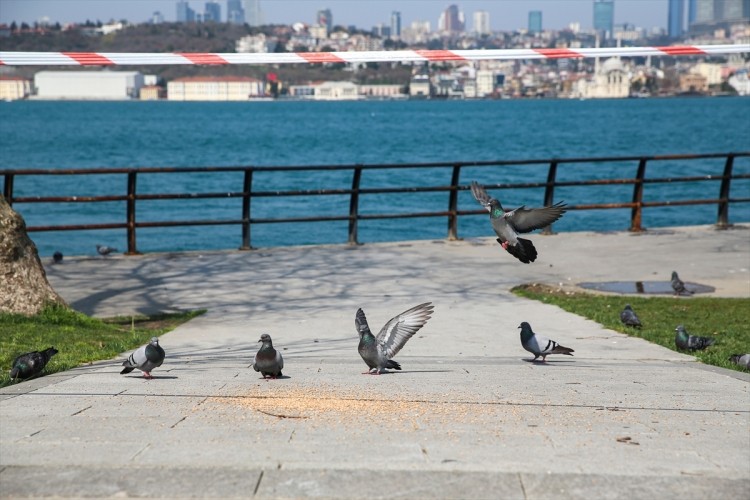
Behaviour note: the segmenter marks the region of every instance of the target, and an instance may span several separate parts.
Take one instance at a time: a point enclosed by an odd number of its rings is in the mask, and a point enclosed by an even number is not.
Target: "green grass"
[[[597,322],[609,329],[635,336],[677,351],[674,340],[676,326],[682,323],[690,334],[716,338],[716,343],[704,351],[690,352],[703,363],[743,371],[727,359],[731,354],[750,352],[750,299],[694,297],[685,298],[669,297],[647,297],[600,295],[578,292],[566,292],[542,285],[523,285],[513,289],[514,294],[558,306],[567,311],[582,316]],[[626,303],[630,303],[644,325],[641,329],[627,328],[620,322],[619,315]]]
[[[47,365],[43,374],[55,373],[95,361],[111,359],[120,353],[133,349],[145,343],[153,336],[158,336],[205,312],[201,311],[153,316],[120,317],[104,320],[89,317],[83,314],[62,307],[49,307],[38,315],[30,317],[14,314],[0,313],[0,366],[2,370],[0,377],[0,388],[10,384],[9,371],[16,356],[31,351],[40,351],[52,346],[60,351]]]

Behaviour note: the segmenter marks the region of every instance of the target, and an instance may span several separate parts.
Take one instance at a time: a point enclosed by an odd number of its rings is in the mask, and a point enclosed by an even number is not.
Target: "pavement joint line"
[[[256,496],[260,486],[262,480],[264,475],[264,471],[265,470],[261,469],[260,473],[253,492],[253,496]]]

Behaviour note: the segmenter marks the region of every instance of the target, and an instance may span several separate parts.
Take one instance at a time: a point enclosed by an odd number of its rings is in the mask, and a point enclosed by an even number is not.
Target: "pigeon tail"
[[[556,345],[554,349],[546,354],[561,354],[573,356],[573,354],[574,350],[560,345]]]
[[[128,366],[124,368],[123,369],[120,373],[121,374],[126,374],[132,372],[134,369],[134,367]]]
[[[401,365],[395,361],[391,360],[388,360],[385,367],[386,369],[390,369],[401,370]]]
[[[14,380],[15,379],[19,377],[20,373],[21,370],[17,367],[13,367],[10,372],[10,379]]]
[[[535,261],[538,254],[533,244],[530,240],[519,237],[517,245],[507,245],[506,250],[520,261],[527,264]],[[498,238],[497,241],[502,245],[503,242]]]

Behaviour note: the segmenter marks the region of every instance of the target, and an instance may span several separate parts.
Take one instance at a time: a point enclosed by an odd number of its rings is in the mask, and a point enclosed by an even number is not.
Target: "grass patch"
[[[29,317],[23,315],[0,313],[0,366],[2,370],[0,377],[0,388],[10,384],[9,370],[15,357],[26,352],[45,349],[53,345],[59,352],[47,365],[43,374],[55,373],[95,361],[111,359],[121,353],[135,348],[146,343],[152,336],[158,336],[203,313],[203,310],[184,313],[158,315],[149,317],[138,316],[132,317],[121,317],[103,320],[90,317],[69,309],[51,306],[38,315]]]
[[[609,329],[635,336],[677,351],[674,341],[676,325],[683,324],[690,334],[716,338],[716,343],[704,351],[690,352],[703,363],[741,371],[745,371],[727,359],[733,354],[750,352],[750,298],[721,298],[699,297],[682,298],[672,297],[648,297],[600,295],[574,291],[567,291],[544,285],[535,285],[516,286],[512,291],[517,295],[557,306],[569,312],[591,319]],[[628,302],[635,311],[644,326],[640,329],[626,327],[620,322],[619,314]]]

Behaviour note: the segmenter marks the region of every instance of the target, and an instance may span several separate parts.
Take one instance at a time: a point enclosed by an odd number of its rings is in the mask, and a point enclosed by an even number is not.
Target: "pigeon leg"
[[[509,241],[505,241],[501,243],[501,247],[505,250],[507,251],[509,243],[507,242]]]
[[[145,372],[144,370],[143,374],[145,379],[149,380],[153,378],[150,373],[151,372]]]

